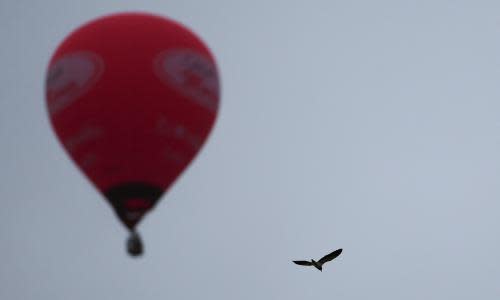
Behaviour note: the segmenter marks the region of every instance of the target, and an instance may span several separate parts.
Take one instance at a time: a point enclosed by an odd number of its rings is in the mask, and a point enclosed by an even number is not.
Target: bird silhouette
[[[305,266],[313,266],[317,268],[318,270],[322,271],[322,268],[323,264],[332,260],[339,256],[342,252],[342,249],[338,249],[323,257],[318,261],[316,262],[315,260],[311,259],[311,261],[293,261],[295,264]]]

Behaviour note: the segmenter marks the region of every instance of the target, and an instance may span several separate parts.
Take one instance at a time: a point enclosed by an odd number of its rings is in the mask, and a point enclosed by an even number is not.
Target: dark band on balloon
[[[104,194],[105,196],[114,208],[118,216],[121,220],[129,229],[133,229],[141,219],[143,215],[153,208],[165,190],[157,186],[146,183],[138,182],[129,182],[115,186],[107,190]]]

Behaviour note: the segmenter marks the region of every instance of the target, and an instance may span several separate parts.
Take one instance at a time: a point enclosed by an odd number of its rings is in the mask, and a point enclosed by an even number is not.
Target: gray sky
[[[74,300],[91,299],[127,300],[132,299],[251,299],[498,299],[500,270],[500,3],[496,1],[300,1],[164,1],[53,1],[0,0],[0,65],[2,69],[0,95],[0,186],[2,206],[0,213],[0,299]],[[71,30],[96,16],[126,10],[143,10],[175,18],[197,32],[213,50],[221,73],[223,97],[218,121],[207,145],[158,206],[138,227],[146,243],[146,256],[131,260],[124,251],[125,231],[107,204],[75,167],[56,140],[46,116],[43,85],[46,65],[54,49]],[[321,272],[293,265],[290,260],[317,258],[341,246],[345,252]]]

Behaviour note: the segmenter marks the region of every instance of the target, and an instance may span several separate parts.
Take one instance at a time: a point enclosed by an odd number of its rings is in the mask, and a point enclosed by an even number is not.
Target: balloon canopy
[[[84,25],[69,35],[56,50],[49,63],[46,81],[46,102],[50,119],[54,130],[61,143],[77,165],[109,202],[124,225],[134,234],[136,226],[145,214],[153,208],[161,196],[190,163],[203,145],[213,126],[219,106],[219,83],[215,61],[208,48],[194,33],[178,23],[166,18],[143,13],[122,13],[99,18]]]

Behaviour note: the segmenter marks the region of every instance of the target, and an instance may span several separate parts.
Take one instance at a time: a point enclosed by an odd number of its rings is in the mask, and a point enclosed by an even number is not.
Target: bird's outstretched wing
[[[340,255],[342,251],[342,249],[339,249],[325,256],[318,261],[319,264],[323,264],[334,259]]]
[[[295,264],[305,266],[312,266],[312,263],[308,261],[293,261]]]

